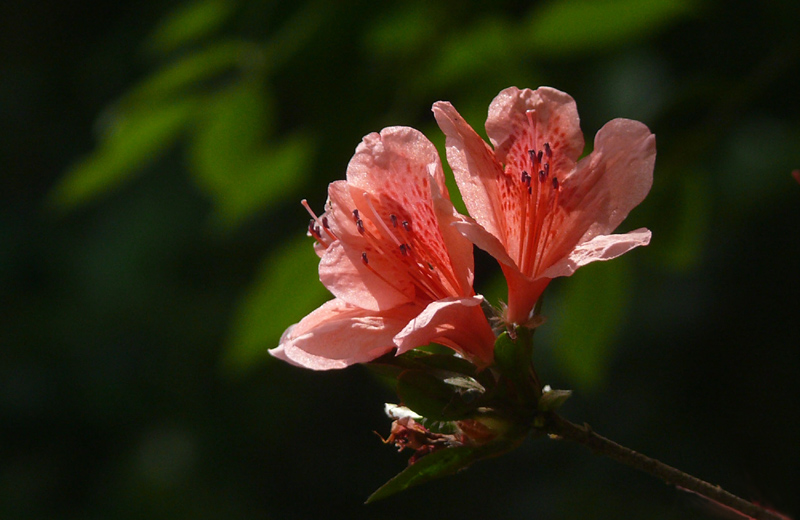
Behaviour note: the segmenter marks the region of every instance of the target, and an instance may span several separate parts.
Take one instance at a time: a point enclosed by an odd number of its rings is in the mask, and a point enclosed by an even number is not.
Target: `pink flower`
[[[454,224],[468,238],[499,260],[509,287],[508,306],[504,317],[508,323],[525,324],[535,304],[552,278],[571,275],[577,268],[590,262],[614,258],[635,247],[649,244],[651,232],[642,228],[626,234],[610,234],[644,198],[650,189],[655,158],[655,136],[640,122],[623,119],[612,120],[597,133],[593,152],[579,161],[584,145],[575,102],[569,95],[548,87],[533,90],[511,87],[501,92],[490,105],[485,129],[494,148],[487,145],[448,102],[436,102],[433,107],[435,118],[446,136],[447,157],[468,210],[474,221]]]
[[[278,347],[270,352],[277,357],[311,369],[332,369],[372,360],[396,348],[399,353],[433,342],[448,346],[481,365],[489,364],[493,357],[494,335],[480,305],[483,298],[474,294],[472,243],[450,224],[462,219],[450,202],[437,149],[419,132],[408,127],[391,127],[365,137],[348,165],[347,180],[330,183],[325,213],[319,218],[314,213],[308,232],[317,240],[316,249],[321,258],[319,278],[335,297],[285,332]]]

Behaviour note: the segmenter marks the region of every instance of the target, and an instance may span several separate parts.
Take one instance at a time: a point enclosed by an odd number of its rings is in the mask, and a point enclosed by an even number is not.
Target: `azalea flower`
[[[507,323],[524,325],[530,320],[533,307],[552,278],[572,275],[579,267],[594,261],[612,259],[636,247],[649,244],[651,232],[643,228],[624,234],[611,234],[635,206],[639,204],[650,190],[655,157],[655,137],[643,123],[625,119],[613,119],[596,134],[593,152],[579,161],[584,145],[576,104],[568,94],[546,87],[534,90],[511,87],[502,91],[490,104],[486,127],[492,148],[470,127],[449,102],[436,102],[433,107],[435,118],[446,136],[447,157],[468,210],[474,221],[464,221],[454,224],[463,234],[498,260],[508,283],[508,303],[503,315]]]
[[[463,219],[455,210],[450,200],[437,150],[419,131],[407,127],[391,127],[364,137],[348,166],[346,180],[330,183],[325,213],[318,216],[303,202],[312,217],[308,233],[316,239],[316,250],[321,259],[319,269],[320,280],[336,296],[285,332],[278,347],[270,351],[275,356],[298,365],[314,369],[339,368],[372,360],[396,348],[398,354],[432,342],[450,347],[480,365],[488,365],[493,357],[494,334],[481,308],[482,298],[473,291],[473,244],[450,224]]]

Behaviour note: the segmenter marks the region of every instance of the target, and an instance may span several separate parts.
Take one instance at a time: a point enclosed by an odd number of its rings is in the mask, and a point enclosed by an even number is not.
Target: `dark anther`
[[[549,163],[545,163],[544,167],[545,175],[548,176],[550,172],[549,173],[550,168],[550,164]]]
[[[537,158],[536,153],[537,152],[533,149],[529,149],[528,151],[530,158],[531,162],[535,164]]]
[[[322,220],[322,224],[325,229],[329,229],[328,217],[322,217],[321,222]]]
[[[362,252],[362,253],[361,257],[362,261],[365,265],[369,263],[368,260],[368,258],[366,252]]]
[[[354,220],[358,221],[359,219],[359,211],[358,209],[354,209],[352,212],[354,219]]]
[[[547,176],[544,170],[540,170],[538,174],[539,180],[540,183],[544,183],[546,179]]]
[[[551,158],[552,156],[552,151],[550,146],[548,142],[544,143],[544,149],[546,154],[548,158]]]
[[[406,232],[410,232],[411,231],[411,227],[409,222],[407,221],[403,221],[402,224],[403,227]]]
[[[365,231],[364,224],[363,226],[363,222],[360,218],[356,221],[356,225],[359,233],[363,234]]]
[[[400,251],[403,256],[407,256],[408,253],[406,244],[401,244],[399,247]]]
[[[553,177],[552,182],[552,184],[554,189],[558,189],[559,185],[558,179],[555,177]]]
[[[315,220],[311,219],[308,226],[308,233],[315,237],[319,237],[318,227],[315,224]]]
[[[530,196],[532,193],[532,189],[530,185],[527,187],[527,191]]]
[[[521,173],[521,182],[524,183],[529,182],[530,177],[527,171],[523,170]]]
[[[434,266],[429,262],[428,261],[428,266],[430,270],[434,270]]]
[[[397,228],[397,223],[398,221],[396,215],[392,214],[391,213],[390,218],[391,222],[393,227]]]
[[[539,150],[537,156],[537,160],[540,164],[543,156],[543,151],[541,150]]]

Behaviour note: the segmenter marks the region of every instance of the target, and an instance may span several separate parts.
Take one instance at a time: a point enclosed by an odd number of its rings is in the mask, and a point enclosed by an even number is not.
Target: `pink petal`
[[[452,270],[460,286],[459,295],[472,295],[474,292],[473,288],[474,268],[473,246],[472,242],[455,228],[454,224],[460,222],[465,218],[457,212],[451,201],[443,197],[438,197],[434,193],[434,208],[439,224],[443,244],[449,258]]]
[[[320,262],[319,271],[320,280],[335,296],[355,306],[374,311],[388,309],[413,299],[415,294],[414,286],[406,273],[398,270],[390,260],[376,253],[375,248],[358,232],[352,212],[355,205],[346,181],[337,181],[329,185],[328,212],[330,228],[337,238],[325,251]],[[363,262],[362,253],[366,253],[370,263],[369,267]]]
[[[592,262],[609,260],[617,257],[636,247],[648,245],[651,238],[651,231],[642,228],[625,234],[600,235],[594,237],[590,240],[579,245],[565,258],[548,268],[540,277],[548,279],[563,276],[570,276],[580,267]]]
[[[391,127],[364,137],[348,167],[348,186],[351,197],[370,235],[382,238],[377,248],[372,241],[359,251],[366,251],[370,269],[385,279],[400,285],[399,290],[409,295],[408,287],[413,283],[407,261],[397,261],[402,247],[411,247],[423,264],[430,264],[438,271],[447,273],[448,294],[456,295],[471,294],[472,258],[471,245],[446,225],[457,216],[447,193],[437,149],[421,133],[411,128]]]
[[[650,191],[653,181],[653,173],[656,156],[656,138],[642,122],[624,119],[614,119],[600,129],[595,138],[594,150],[590,156],[579,163],[575,176],[578,182],[584,182],[582,174],[588,170],[603,169],[605,173],[594,189],[606,190],[609,195],[608,212],[595,220],[603,224],[597,228],[598,234],[610,233],[626,218],[630,211],[641,203]],[[584,162],[589,162],[589,166],[584,166]]]
[[[281,344],[277,347],[267,351],[274,357],[290,364],[300,367],[303,366],[295,362],[286,355],[284,347]],[[292,327],[286,330],[288,332]]]
[[[319,279],[333,295],[347,303],[372,311],[386,310],[411,301],[414,297],[414,286],[402,276],[384,279],[375,274],[379,269],[386,273],[389,269],[380,267],[380,255],[371,255],[373,270],[369,270],[362,260],[361,252],[368,248],[347,247],[341,242],[337,241],[328,247],[319,264]],[[393,280],[392,284],[387,280]]]
[[[352,214],[355,204],[351,197],[349,189],[345,180],[338,180],[329,184],[328,189],[328,200],[326,204],[326,213],[331,231],[335,236],[340,238],[344,236],[358,236],[356,225]]]
[[[523,162],[527,158],[528,150],[542,150],[547,142],[552,151],[553,159],[551,169],[557,172],[568,172],[583,152],[584,144],[576,104],[572,97],[565,93],[549,87],[541,87],[535,90],[510,87],[500,92],[490,104],[488,117],[486,123],[486,131],[494,147],[497,162],[505,164],[515,161]]]
[[[480,225],[463,217],[461,219],[452,223],[451,226],[459,232],[476,246],[485,251],[495,258],[498,262],[512,267],[517,268],[515,262],[507,253],[504,246],[499,239],[487,231]]]
[[[324,304],[285,332],[278,347],[269,351],[272,355],[296,365],[315,370],[323,370],[343,368],[352,364],[368,362],[392,350],[395,346],[393,338],[418,311],[418,307],[411,305],[396,308],[392,313],[374,313],[349,305],[337,298]]]
[[[643,123],[624,119],[615,119],[606,124],[595,137],[595,149],[590,155],[582,159],[573,173],[563,179],[560,200],[561,217],[558,226],[558,237],[550,244],[541,264],[544,268],[555,264],[566,258],[575,247],[597,236],[610,234],[623,221],[630,211],[644,199],[652,184],[655,155],[655,137]]]
[[[440,101],[433,104],[433,112],[438,124],[446,137],[446,151],[448,162],[452,169],[464,202],[471,216],[491,234],[503,241],[505,236],[505,221],[498,203],[500,199],[500,184],[505,176],[490,147],[470,126],[450,103]]]
[[[431,198],[430,182],[437,184],[438,192],[449,198],[440,159],[436,148],[421,132],[409,127],[387,127],[379,133],[369,134],[363,138],[348,166],[347,173],[347,182],[353,191],[372,193],[379,201],[386,197],[395,200],[411,211],[411,204],[423,201],[430,202]]]
[[[652,185],[656,151],[655,137],[644,124],[633,120],[615,119],[603,126],[596,136],[594,151],[580,161],[574,173],[563,180],[564,192],[562,196],[564,208],[581,216],[580,221],[587,230],[584,241],[592,236],[611,233],[627,216],[630,211],[644,200]]]
[[[432,342],[441,344],[454,349],[467,357],[484,365],[488,365],[492,361],[495,337],[481,307],[483,299],[480,295],[468,298],[450,298],[430,303],[420,314],[410,321],[393,339],[398,347],[398,354]]]

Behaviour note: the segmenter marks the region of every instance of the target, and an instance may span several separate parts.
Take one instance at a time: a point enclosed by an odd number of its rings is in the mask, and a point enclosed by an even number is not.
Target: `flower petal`
[[[457,216],[449,198],[437,150],[419,131],[404,127],[391,127],[365,137],[348,166],[347,181],[350,194],[366,229],[365,236],[375,237],[366,248],[370,268],[387,280],[400,285],[399,290],[405,294],[412,294],[407,288],[419,278],[418,266],[428,265],[441,274],[442,285],[436,282],[435,299],[452,295],[471,295],[472,251],[469,242],[447,226]],[[379,242],[380,246],[372,247],[381,254],[373,255],[368,248]]]
[[[473,243],[453,226],[466,218],[458,213],[450,200],[443,197],[438,197],[434,193],[434,206],[444,247],[449,257],[451,266],[456,279],[460,285],[459,295],[473,295],[474,268]]]
[[[493,235],[478,224],[463,217],[461,219],[452,223],[452,227],[454,228],[475,245],[488,253],[501,263],[518,269],[514,261],[507,253],[503,244]]]
[[[432,342],[441,344],[451,348],[480,364],[487,365],[492,361],[495,337],[481,307],[483,297],[476,296],[468,298],[450,298],[430,303],[419,315],[414,318],[395,336],[394,341],[398,348],[398,354]]]
[[[505,235],[505,219],[500,211],[501,188],[499,183],[504,182],[505,176],[490,147],[470,126],[449,102],[440,101],[433,104],[433,112],[438,124],[446,137],[446,152],[448,162],[452,169],[464,202],[471,216],[491,234],[503,242]]]
[[[375,247],[358,231],[352,212],[356,205],[352,197],[346,181],[337,181],[329,185],[329,191],[327,215],[330,228],[337,238],[325,251],[322,256],[319,268],[320,280],[335,296],[355,306],[374,311],[384,310],[412,300],[415,293],[413,284],[406,273],[397,269],[390,259],[376,253]],[[370,266],[365,265],[362,256],[365,252],[368,256]]]
[[[611,233],[626,218],[630,211],[643,201],[652,186],[656,151],[655,137],[645,125],[637,121],[617,118],[604,125],[596,135],[594,150],[591,154],[580,161],[574,173],[563,180],[565,192],[562,196],[565,209],[579,215],[585,226],[590,222],[584,240],[598,235]]]
[[[371,133],[363,138],[348,166],[347,173],[347,182],[353,191],[370,193],[379,200],[385,197],[395,200],[405,207],[424,201],[430,204],[431,198],[430,181],[436,183],[438,192],[449,198],[439,155],[434,145],[420,132],[414,128],[397,126],[383,129],[380,133]]]
[[[506,164],[516,161],[524,164],[529,150],[543,150],[545,142],[550,146],[553,158],[551,169],[559,174],[568,172],[583,152],[584,141],[576,105],[574,99],[564,92],[548,87],[541,87],[535,90],[510,87],[500,92],[490,104],[488,117],[486,123],[486,131],[494,147],[494,151],[499,163]]]
[[[617,257],[636,247],[648,245],[651,238],[651,232],[643,227],[625,234],[599,235],[586,242],[582,243],[573,249],[568,256],[550,267],[539,277],[548,279],[563,276],[570,276],[580,267],[592,262],[609,260]]]
[[[337,298],[324,304],[285,332],[278,347],[269,351],[272,355],[296,365],[316,370],[340,369],[353,364],[368,362],[392,350],[395,346],[392,339],[416,313],[419,309],[412,305],[403,306],[385,314],[375,313],[350,305]]]
[[[341,241],[336,241],[327,248],[319,264],[319,279],[333,295],[350,304],[372,311],[386,310],[411,301],[414,296],[414,289],[410,282],[406,283],[402,275],[386,278],[379,277],[376,272],[390,272],[378,264],[381,259],[380,255],[373,255],[370,261],[374,265],[373,270],[368,269],[361,256],[362,249],[345,246]],[[389,280],[395,282],[390,284]]]

